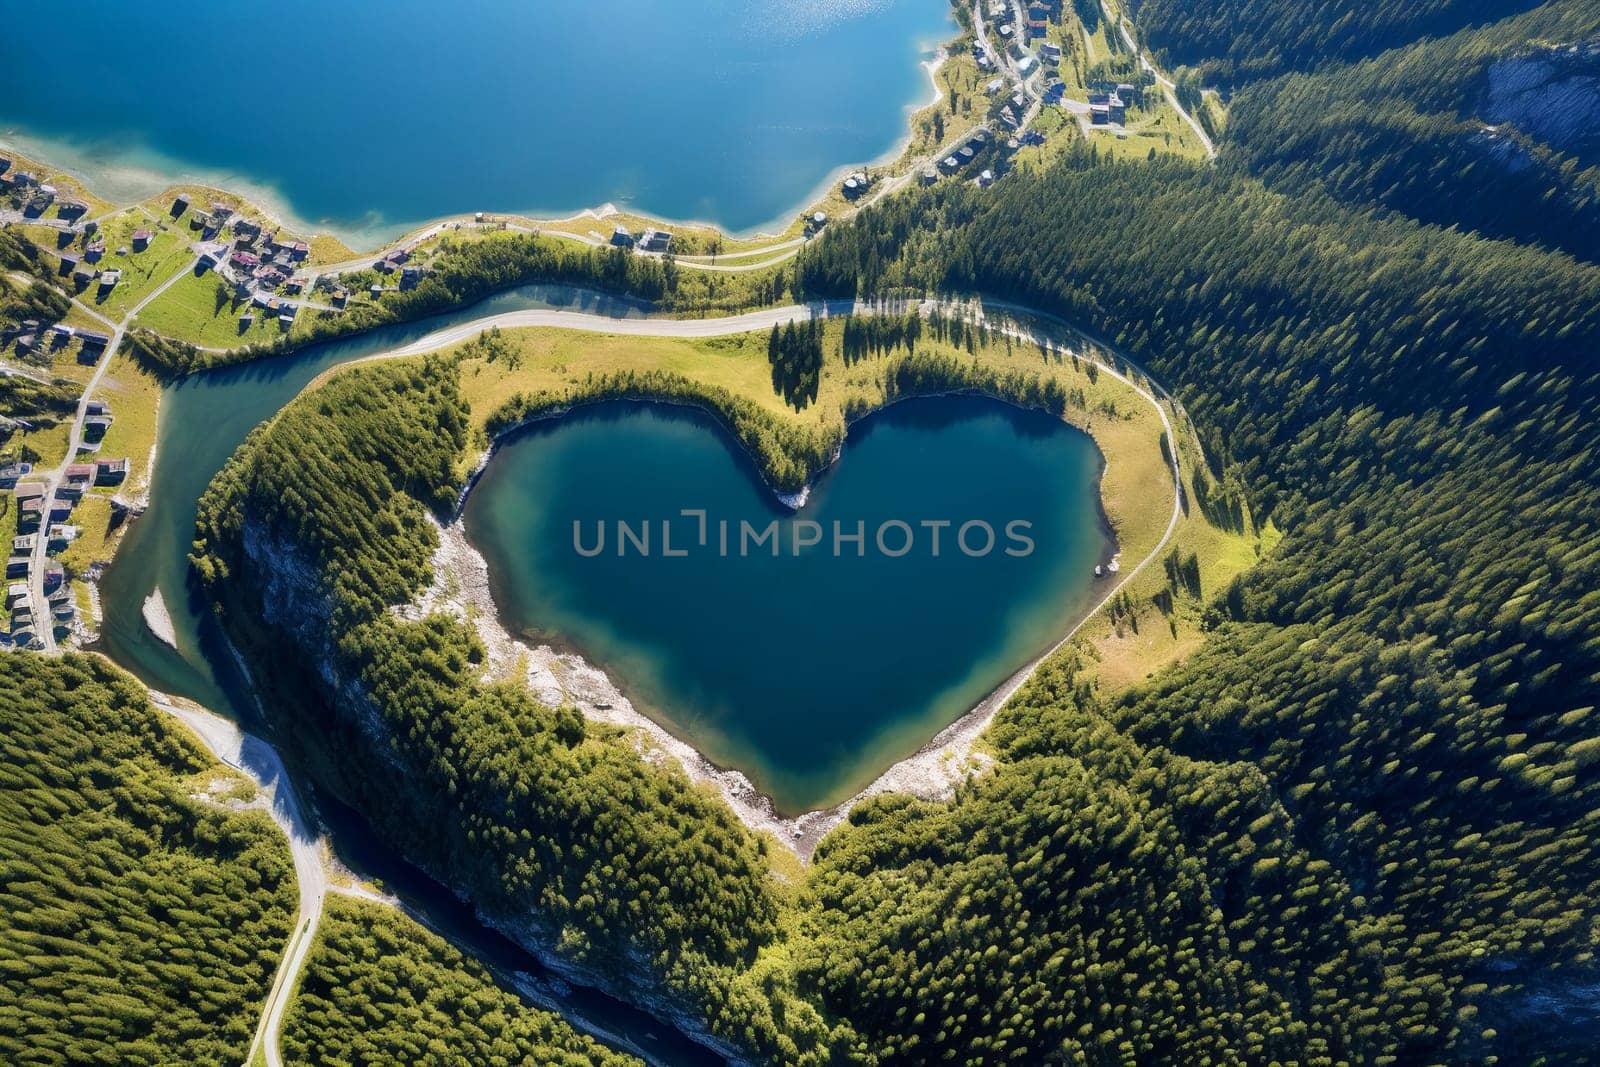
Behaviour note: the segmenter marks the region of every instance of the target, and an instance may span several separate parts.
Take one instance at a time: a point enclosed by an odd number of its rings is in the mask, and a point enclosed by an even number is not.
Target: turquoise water
[[[739,448],[707,415],[688,409],[628,404],[603,405],[529,428],[501,448],[467,502],[467,533],[488,559],[498,607],[512,627],[575,649],[606,670],[635,703],[719,764],[745,771],[783,812],[794,813],[842,800],[980,701],[1015,670],[1052,644],[1087,607],[1093,568],[1107,548],[1098,506],[1099,453],[1088,438],[1055,418],[972,397],[907,400],[857,426],[838,465],[821,480],[798,515],[777,504]],[[773,521],[779,526],[778,558],[743,532],[763,533]],[[981,526],[971,528],[962,552],[957,527],[981,520],[996,534],[992,551]],[[1035,545],[1030,554],[1006,529],[1014,520]],[[836,521],[845,535],[865,530],[865,544],[833,539]],[[928,522],[947,521],[936,553]],[[683,508],[706,512],[704,546],[698,516],[682,516]],[[803,523],[820,526],[820,544],[796,547],[815,532]],[[651,527],[648,551],[637,544],[646,522]],[[619,544],[619,519],[634,536]],[[731,531],[724,553],[721,522]]]
[[[919,60],[954,33],[948,0],[483,0],[329,4],[287,0],[267,5],[198,0],[135,4],[119,0],[83,0],[67,10],[36,9],[30,30],[19,12],[0,39],[0,129],[113,185],[152,170],[271,192],[291,216],[364,242],[437,215],[477,210],[564,213],[609,202],[670,219],[704,219],[741,231],[783,219],[841,165],[871,161],[894,149],[907,132],[907,110],[932,94]]]
[[[627,300],[559,286],[537,285],[513,290],[453,313],[413,323],[382,328],[352,339],[313,346],[299,353],[191,375],[165,387],[160,401],[156,468],[152,477],[149,510],[132,523],[100,585],[103,620],[98,648],[154,688],[192,699],[210,708],[252,722],[252,707],[199,593],[191,587],[187,554],[193,539],[198,500],[219,470],[252,429],[274,415],[320,373],[341,364],[411,343],[438,329],[483,316],[530,308],[565,308],[621,318],[646,314],[644,308]],[[172,617],[177,639],[176,650],[160,642],[143,623],[142,604],[151,591],[159,589]]]

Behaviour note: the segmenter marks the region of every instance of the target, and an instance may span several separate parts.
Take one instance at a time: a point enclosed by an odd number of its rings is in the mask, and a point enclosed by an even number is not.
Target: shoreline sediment
[[[674,759],[692,781],[713,786],[747,828],[774,836],[806,863],[826,833],[845,819],[856,804],[881,793],[904,793],[926,800],[947,799],[963,781],[984,772],[992,761],[976,744],[996,714],[1044,662],[1064,648],[1168,543],[1181,513],[1180,479],[1175,450],[1170,468],[1174,494],[1173,512],[1164,535],[1136,567],[1096,577],[1096,591],[1101,593],[1047,649],[1021,665],[976,705],[838,804],[786,817],[743,771],[718,765],[695,746],[637,708],[604,670],[575,652],[559,650],[548,643],[530,645],[511,633],[496,606],[487,561],[467,537],[463,520],[466,503],[501,443],[530,424],[563,417],[574,408],[542,414],[501,431],[479,458],[456,501],[449,524],[434,521],[439,533],[432,586],[397,613],[414,620],[441,609],[470,624],[490,651],[485,672],[509,678],[515,664],[525,663],[524,682],[537,700],[555,707],[570,699],[587,719],[635,730],[643,759]],[[1078,352],[1078,356],[1121,381],[1156,410],[1170,437],[1172,428],[1158,398],[1112,366]],[[1105,453],[1096,483],[1095,504],[1108,547],[1107,561],[1120,559],[1123,546],[1106,513],[1102,487]],[[801,498],[842,457],[842,445],[800,491]],[[909,397],[899,397],[847,423],[847,428],[902,401]],[[939,395],[989,395],[977,390],[951,390]],[[1001,328],[1020,338],[1028,336],[1015,326]]]

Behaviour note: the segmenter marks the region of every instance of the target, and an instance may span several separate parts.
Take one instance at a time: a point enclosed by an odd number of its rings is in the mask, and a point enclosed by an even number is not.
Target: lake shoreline
[[[489,649],[487,671],[504,671],[514,664],[526,664],[523,680],[536,699],[555,706],[570,700],[587,720],[637,731],[637,749],[646,760],[674,759],[694,783],[712,786],[746,827],[774,837],[807,863],[820,840],[860,802],[881,793],[898,792],[931,802],[949,798],[960,784],[985,771],[993,760],[976,743],[997,712],[1041,663],[1061,648],[1098,612],[1121,585],[1113,571],[1095,577],[1064,635],[1053,637],[1044,650],[1007,675],[976,704],[835,804],[787,814],[743,770],[717,762],[668,724],[647,713],[609,673],[568,640],[513,633],[497,604],[497,590],[486,558],[468,537],[463,516],[467,503],[502,444],[528,429],[604,403],[658,404],[701,411],[726,435],[728,445],[750,464],[750,474],[792,511],[799,511],[813,486],[841,462],[844,440],[821,468],[811,473],[799,494],[785,494],[763,478],[753,456],[711,405],[688,399],[622,398],[589,401],[530,417],[500,431],[479,457],[456,500],[448,522],[433,520],[439,535],[432,586],[398,613],[413,620],[439,609],[465,620]],[[1122,546],[1107,513],[1102,492],[1106,455],[1092,432],[1062,419],[1063,424],[1091,439],[1099,460],[1093,483],[1096,523],[1106,547],[1101,566],[1119,558]],[[847,432],[905,401],[957,397],[981,398],[1023,411],[1040,411],[978,389],[950,389],[932,393],[901,396],[845,422]]]
[[[122,210],[188,188],[238,198],[277,227],[307,237],[331,237],[362,257],[410,240],[416,236],[475,219],[477,210],[457,210],[410,220],[361,222],[314,221],[298,212],[291,198],[278,188],[242,172],[209,168],[150,150],[114,159],[96,160],[94,147],[36,131],[7,119],[0,127],[0,147],[72,179],[85,189]],[[482,210],[483,215],[537,226],[566,224],[585,219],[600,221],[623,214],[640,217],[661,228],[710,231],[735,241],[779,240],[824,202],[827,192],[851,173],[866,168],[890,167],[904,161],[916,134],[911,126],[914,116],[945,99],[936,76],[966,31],[955,21],[953,37],[925,52],[918,65],[928,80],[929,95],[905,104],[901,132],[887,149],[870,159],[843,162],[830,169],[791,209],[780,211],[766,221],[743,227],[730,227],[712,219],[657,213],[643,203],[620,206],[613,200],[569,209],[542,207]]]

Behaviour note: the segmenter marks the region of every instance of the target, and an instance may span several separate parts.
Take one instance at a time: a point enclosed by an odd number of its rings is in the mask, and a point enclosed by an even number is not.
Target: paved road
[[[413,356],[441,349],[478,336],[483,330],[546,327],[618,335],[660,337],[707,338],[762,331],[793,322],[840,317],[849,314],[874,314],[879,310],[875,304],[850,300],[836,300],[768,308],[731,316],[704,319],[628,318],[562,310],[532,309],[489,315],[435,332],[405,346],[368,357],[358,362]]]
[[[311,948],[329,888],[322,856],[323,842],[305,815],[278,754],[266,741],[242,731],[236,724],[199,707],[151,693],[155,704],[182,720],[220,761],[250,776],[268,798],[268,810],[289,840],[299,894],[299,909],[287,951],[281,959],[247,1057],[247,1063],[260,1047],[269,1067],[282,1067],[279,1038],[283,1018],[297,983],[297,977]]]
[[[33,599],[36,638],[46,651],[57,650],[54,623],[44,591],[45,570],[49,559],[48,548],[49,508],[65,478],[65,468],[77,461],[78,451],[83,441],[84,424],[89,403],[122,342],[128,324],[135,320],[140,312],[198,264],[198,256],[140,301],[117,323],[91,311],[101,321],[114,327],[110,342],[106,345],[91,377],[80,395],[70,432],[65,457],[45,481],[45,513],[42,517],[30,564],[29,587]]]
[[[1215,146],[1201,124],[1179,103],[1175,91],[1175,83],[1161,73],[1148,56],[1138,45],[1127,23],[1118,13],[1114,13],[1105,0],[1100,0],[1103,15],[1116,26],[1124,42],[1137,58],[1143,70],[1151,74],[1162,88],[1164,94],[1169,103],[1194,131],[1204,148],[1208,158],[1215,158],[1217,154]]]

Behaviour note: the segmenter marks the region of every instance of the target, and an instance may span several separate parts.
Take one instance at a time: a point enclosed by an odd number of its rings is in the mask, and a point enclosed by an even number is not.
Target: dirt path
[[[282,1067],[278,1036],[300,972],[310,949],[329,888],[322,856],[323,841],[303,811],[277,751],[264,740],[242,731],[236,724],[194,704],[151,692],[154,704],[183,721],[219,761],[251,777],[267,797],[269,812],[288,838],[299,892],[299,908],[291,938],[282,957],[256,1029],[247,1062],[261,1049],[269,1067]]]

